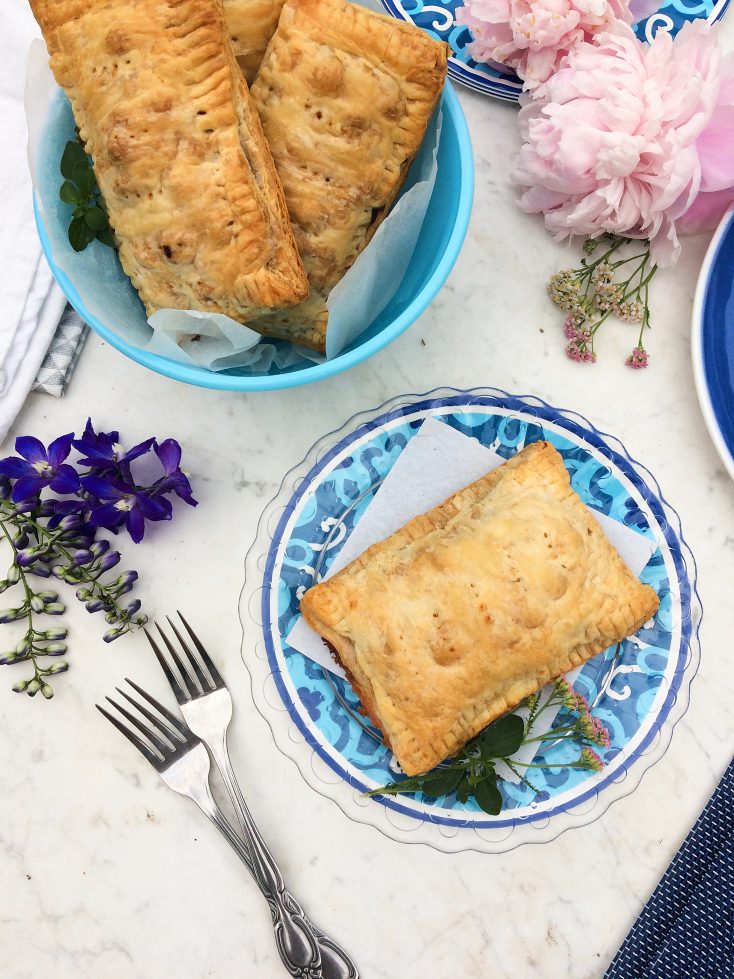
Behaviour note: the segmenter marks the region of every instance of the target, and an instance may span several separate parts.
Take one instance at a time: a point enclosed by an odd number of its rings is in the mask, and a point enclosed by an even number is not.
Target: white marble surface
[[[129,441],[154,433],[179,437],[201,506],[183,509],[141,548],[125,544],[125,561],[141,572],[140,594],[151,617],[179,607],[188,612],[222,663],[237,700],[230,747],[255,812],[290,882],[313,916],[353,952],[365,979],[597,979],[605,967],[712,791],[731,756],[734,719],[731,647],[734,630],[734,492],[707,436],[695,396],[690,361],[690,308],[706,238],[687,239],[679,267],[655,282],[651,369],[635,374],[621,364],[633,341],[633,328],[618,324],[603,335],[598,366],[581,367],[565,359],[557,312],[544,296],[544,279],[576,255],[552,243],[539,222],[516,211],[508,186],[516,140],[514,107],[461,90],[477,156],[476,200],[468,239],[449,281],[428,311],[397,342],[348,374],[311,387],[257,396],[218,393],[180,385],[134,365],[93,335],[64,400],[32,395],[10,434],[33,433],[45,440],[82,425],[90,412],[100,426],[119,427]],[[260,511],[314,440],[353,414],[398,394],[441,386],[493,385],[577,410],[625,442],[631,454],[647,463],[678,512],[698,562],[704,608],[702,660],[688,713],[677,729],[668,753],[633,792],[590,827],[569,832],[551,844],[494,856],[469,853],[447,856],[422,846],[401,846],[367,827],[349,822],[335,805],[312,791],[274,746],[266,724],[251,705],[247,675],[239,657],[238,595],[244,558]],[[0,668],[0,881],[0,974],[6,979],[226,979],[282,976],[261,897],[225,844],[190,803],[172,794],[92,706],[127,674],[165,698],[165,684],[141,634],[104,646],[99,619],[71,606],[72,671],[58,680],[52,703],[11,693],[14,668]],[[724,46],[734,47],[734,24],[722,31]]]

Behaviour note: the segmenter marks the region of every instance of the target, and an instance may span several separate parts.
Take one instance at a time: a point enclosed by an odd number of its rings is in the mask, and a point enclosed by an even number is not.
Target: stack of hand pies
[[[119,249],[120,261],[150,314],[163,307],[223,313],[265,335],[283,338],[324,352],[329,292],[354,262],[392,206],[421,143],[445,80],[448,48],[414,27],[339,0],[223,0],[30,0],[48,46],[52,71],[69,96],[82,142],[90,155]]]

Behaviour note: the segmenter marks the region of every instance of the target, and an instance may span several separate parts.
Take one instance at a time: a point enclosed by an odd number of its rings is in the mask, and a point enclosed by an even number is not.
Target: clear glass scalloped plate
[[[256,541],[248,552],[240,608],[243,631],[242,651],[257,708],[269,724],[276,743],[314,789],[336,802],[349,818],[375,827],[396,841],[426,844],[448,853],[468,849],[500,853],[522,844],[547,842],[566,830],[596,820],[612,802],[632,792],[642,776],[667,750],[675,724],[687,709],[690,683],[699,663],[698,631],[701,615],[694,558],[682,537],[680,521],[649,471],[631,458],[621,443],[573,412],[556,409],[536,398],[513,396],[494,389],[443,389],[420,395],[405,395],[354,417],[341,428],[317,441],[301,464],[291,470],[261,517]],[[437,799],[423,796],[367,797],[365,792],[395,780],[394,758],[358,715],[359,702],[346,682],[330,674],[289,646],[286,638],[298,616],[301,594],[324,572],[358,522],[400,453],[429,416],[475,438],[507,459],[533,440],[549,439],[562,454],[575,489],[589,506],[645,536],[658,545],[640,577],[658,591],[661,606],[655,617],[616,651],[607,651],[585,665],[574,685],[599,706],[595,709],[613,736],[601,774],[563,768],[565,744],[545,749],[549,768],[534,778],[537,795],[525,786],[502,783],[503,811],[495,818],[479,810],[472,800],[462,805],[453,795]]]

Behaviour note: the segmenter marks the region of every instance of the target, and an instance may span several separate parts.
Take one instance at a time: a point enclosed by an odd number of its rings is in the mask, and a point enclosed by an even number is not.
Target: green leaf
[[[500,718],[489,726],[479,738],[482,755],[486,757],[503,758],[514,754],[522,744],[525,732],[525,724],[521,717],[515,714],[510,714]]]
[[[75,184],[68,180],[65,180],[60,189],[59,196],[64,203],[76,205],[83,203],[83,198]]]
[[[457,791],[457,799],[460,803],[465,804],[468,800],[470,793],[470,787],[468,781],[464,780],[459,785]]]
[[[448,795],[456,790],[464,774],[464,770],[460,768],[449,768],[445,769],[440,769],[423,776],[423,782],[421,791],[428,795],[438,797]]]
[[[88,227],[93,230],[98,232],[109,226],[106,212],[100,207],[94,206],[86,209],[84,218]]]
[[[474,787],[473,794],[476,801],[483,811],[491,815],[497,815],[501,812],[502,806],[502,797],[497,787],[496,780],[492,779],[485,779]]]
[[[74,166],[71,179],[77,184],[84,200],[91,198],[96,188],[96,180],[90,164],[85,158],[84,163],[79,163]]]
[[[105,228],[97,233],[97,239],[105,245],[114,249],[117,247],[112,230],[108,223]]]
[[[67,179],[73,179],[73,172],[75,167],[81,163],[88,167],[88,162],[86,154],[83,148],[77,140],[73,140],[67,142],[62,155],[60,166],[61,174]]]
[[[83,218],[74,218],[69,225],[68,236],[70,242],[74,250],[78,252],[82,251],[95,238],[95,232],[90,229]]]

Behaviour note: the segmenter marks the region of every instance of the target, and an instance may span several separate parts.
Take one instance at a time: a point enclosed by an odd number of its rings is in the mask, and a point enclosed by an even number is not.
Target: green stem
[[[0,518],[0,529],[8,542],[14,554],[14,563],[20,573],[20,581],[24,590],[27,609],[25,617],[27,622],[27,626],[25,639],[29,646],[28,654],[34,669],[34,677],[39,683],[43,683],[44,672],[39,669],[33,643],[35,632],[33,625],[33,612],[30,605],[30,601],[34,594],[29,586],[24,569],[17,563],[17,549],[9,532],[5,521]]]

